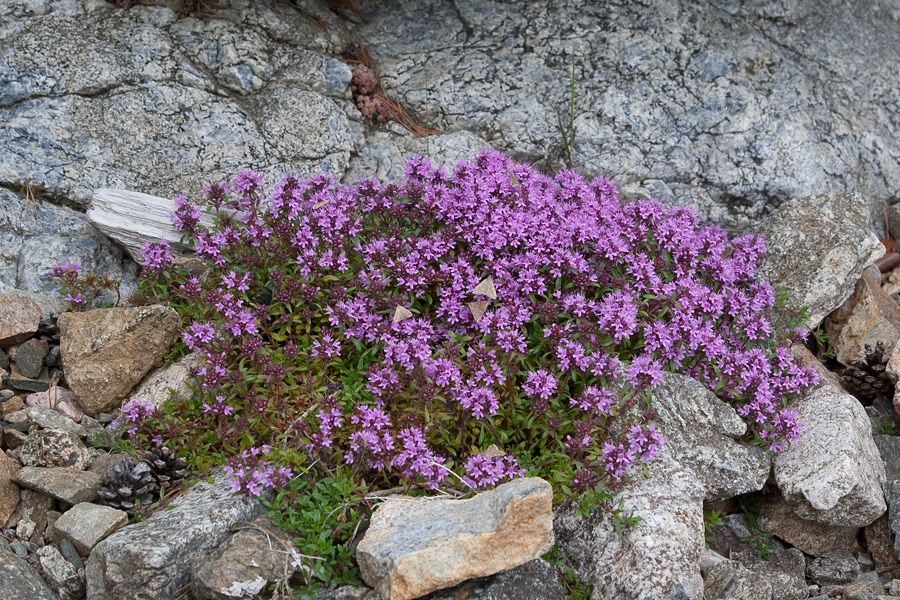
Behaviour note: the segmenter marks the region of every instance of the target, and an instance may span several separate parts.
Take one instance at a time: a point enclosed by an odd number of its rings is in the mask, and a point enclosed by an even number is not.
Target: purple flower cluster
[[[476,454],[469,457],[465,465],[465,475],[462,480],[473,489],[492,487],[507,480],[524,476],[525,470],[519,467],[515,458],[509,455],[493,456],[487,456],[483,454]]]
[[[224,468],[233,492],[240,492],[251,496],[258,497],[269,491],[284,486],[293,476],[292,469],[285,467],[275,467],[270,460],[265,459],[272,449],[267,445],[259,447],[252,447],[242,452],[240,456],[232,458]]]
[[[621,204],[615,184],[603,178],[588,181],[571,170],[550,177],[493,151],[485,151],[448,172],[419,157],[410,161],[399,186],[364,180],[355,185],[340,185],[327,175],[282,178],[267,197],[260,175],[242,171],[231,183],[208,186],[205,201],[216,225],[200,225],[201,208],[180,197],[172,220],[210,265],[208,273],[172,280],[186,305],[205,311],[183,331],[183,341],[204,360],[197,372],[209,411],[224,414],[228,405],[239,419],[262,402],[294,408],[308,420],[306,449],[335,456],[357,468],[432,486],[440,485],[450,468],[465,462],[468,480],[478,488],[521,473],[513,457],[499,459],[467,454],[498,427],[541,418],[560,441],[579,476],[621,477],[632,463],[651,460],[663,443],[645,399],[667,370],[696,377],[736,407],[761,442],[778,451],[797,438],[800,425],[785,401],[815,381],[815,374],[793,360],[785,344],[793,333],[777,331],[771,320],[776,294],[754,275],[765,244],[752,234],[733,238],[718,226],[701,227],[694,211],[649,200]],[[353,383],[352,390],[323,404],[298,397],[297,384],[311,373]],[[161,249],[155,249],[154,264],[168,260]]]
[[[135,435],[144,423],[146,419],[157,416],[158,412],[156,408],[147,401],[135,399],[127,402],[122,407],[121,412],[121,416],[112,422],[113,429],[125,428],[129,435]]]
[[[156,243],[145,243],[142,247],[141,254],[145,269],[151,271],[157,271],[172,264],[174,258],[171,252],[169,243],[164,239]]]

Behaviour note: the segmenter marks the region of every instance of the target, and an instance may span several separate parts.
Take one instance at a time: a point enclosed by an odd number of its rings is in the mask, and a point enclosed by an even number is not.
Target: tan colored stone
[[[759,520],[761,530],[774,535],[809,555],[819,557],[837,550],[849,550],[855,546],[859,528],[835,526],[804,519],[797,515],[789,504],[780,497],[773,497],[763,504],[760,511]]]
[[[894,536],[891,530],[887,514],[878,519],[864,529],[864,533],[866,542],[867,549],[874,561],[876,569],[882,569],[891,567],[897,565],[898,560],[895,553],[894,544]],[[900,568],[895,568],[888,574],[894,577],[900,576]]]
[[[862,276],[857,282],[852,295],[843,305],[828,316],[824,323],[831,345],[835,351],[837,360],[845,365],[865,359],[865,345],[873,348],[880,343],[886,352],[891,352],[900,337],[900,305],[881,288],[881,274],[877,267],[873,265],[864,270]]]
[[[170,393],[174,393],[178,398],[188,398],[192,394],[188,384],[190,377],[190,369],[200,365],[199,357],[195,354],[189,354],[170,365],[151,372],[128,396],[126,401],[139,400],[148,402],[155,407],[159,407],[170,397]]]
[[[553,544],[552,487],[540,478],[521,478],[466,500],[392,498],[380,506],[373,515],[370,527],[357,549],[357,559],[365,582],[377,590],[384,600],[403,600],[420,597],[437,590],[451,587],[465,580],[487,576],[519,566],[545,553]]]
[[[15,483],[14,478],[21,466],[15,459],[0,451],[0,526],[2,526],[13,513],[18,505],[20,498],[20,491],[19,486]]]
[[[86,502],[82,502],[77,504],[60,516],[53,525],[50,537],[55,540],[63,538],[69,539],[83,556],[87,556],[95,545],[118,529],[127,524],[128,516],[126,512],[109,507]]]
[[[8,292],[0,293],[0,348],[25,341],[37,331],[42,313],[41,308],[33,301],[20,295]]]
[[[152,369],[160,364],[177,336],[179,321],[177,313],[171,308],[155,305],[146,307],[100,309],[82,313],[63,313],[58,322],[61,333],[61,351],[66,380],[79,399],[84,412],[91,416],[117,408],[128,393]]]

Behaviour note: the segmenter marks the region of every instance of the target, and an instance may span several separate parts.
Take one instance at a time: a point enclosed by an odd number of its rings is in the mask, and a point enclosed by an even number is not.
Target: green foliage
[[[892,419],[882,418],[875,418],[875,424],[877,428],[883,435],[887,435],[894,436],[900,435],[896,423]]]
[[[704,510],[703,514],[704,518],[704,529],[706,546],[709,546],[714,528],[723,524],[721,511],[711,510]]]
[[[750,535],[740,538],[741,542],[748,543],[752,546],[760,559],[767,560],[771,554],[772,548],[772,535],[767,533],[763,532],[760,526],[758,517],[759,509],[755,501],[742,497],[739,501],[739,507],[744,515],[751,533]]]
[[[563,586],[566,600],[590,600],[593,590],[593,586],[583,581],[572,567],[567,562],[560,550],[558,545],[554,545],[542,558],[555,568]]]
[[[294,536],[293,540],[303,562],[304,592],[313,592],[324,583],[339,585],[361,585],[361,579],[354,560],[355,546],[364,530],[372,509],[371,503],[365,500],[365,489],[352,477],[349,469],[340,466],[332,473],[325,472],[316,465],[291,481],[286,487],[279,490],[265,504],[273,523]]]

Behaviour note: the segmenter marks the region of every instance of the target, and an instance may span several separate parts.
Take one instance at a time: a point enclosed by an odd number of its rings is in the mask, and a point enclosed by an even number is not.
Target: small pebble
[[[0,401],[4,401],[10,399],[15,393],[13,390],[9,389],[4,389],[0,390]]]
[[[83,569],[85,565],[77,550],[71,542],[67,538],[62,538],[59,543],[59,550],[63,557],[67,560],[77,569]]]
[[[4,539],[0,539],[0,550],[4,550],[12,552],[12,549],[9,543],[7,543]]]
[[[60,346],[52,346],[50,350],[45,359],[45,365],[49,367],[55,367],[59,366],[60,352]]]
[[[100,423],[104,424],[108,424],[112,422],[114,418],[112,414],[102,412],[98,414],[97,419]]]
[[[10,544],[12,550],[18,557],[22,558],[26,558],[28,554],[28,551],[26,547],[23,543],[18,541],[15,541]]]
[[[889,595],[900,596],[900,580],[894,578],[887,587],[887,591],[891,594]]]

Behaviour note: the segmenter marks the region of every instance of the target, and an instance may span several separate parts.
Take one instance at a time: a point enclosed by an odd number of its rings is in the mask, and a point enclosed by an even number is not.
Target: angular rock
[[[844,587],[842,598],[844,600],[881,600],[884,598],[881,594],[885,590],[876,572],[868,572],[860,575],[852,582]]]
[[[845,366],[857,361],[865,361],[865,346],[873,348],[880,343],[886,353],[890,353],[900,338],[900,305],[881,289],[881,273],[874,264],[865,269],[856,284],[852,295],[837,309],[826,318],[824,324],[830,347],[834,349],[836,359]]]
[[[574,507],[566,506],[557,510],[554,526],[560,548],[581,579],[594,586],[594,598],[615,598],[619,600],[652,600],[660,598],[702,600],[704,586],[698,565],[704,548],[703,507],[704,487],[692,472],[677,467],[666,461],[654,461],[648,465],[650,473],[649,479],[639,474],[628,481],[616,500],[624,516],[639,516],[639,521],[634,527],[617,527],[611,511],[601,509],[586,518],[578,515]]]
[[[565,592],[555,569],[543,559],[537,559],[511,570],[486,578],[464,582],[454,588],[433,593],[428,596],[426,600],[564,600]],[[376,600],[364,597],[358,600]]]
[[[28,407],[7,416],[7,420],[24,418],[44,429],[51,429],[69,432],[79,437],[84,437],[88,435],[87,429],[66,416],[54,410],[40,406],[28,406]],[[61,388],[55,388],[42,394],[50,393],[51,397],[55,395],[54,391]],[[29,399],[38,394],[32,394],[27,397]]]
[[[418,597],[439,589],[448,588],[468,579],[487,576],[524,564],[549,550],[553,543],[552,488],[540,478],[523,478],[511,481],[467,500],[417,499],[394,498],[382,504],[373,515],[369,529],[357,548],[357,560],[364,580],[385,598],[400,600]]]
[[[196,600],[229,600],[236,597],[254,597],[267,588],[268,584],[277,580],[288,580],[302,561],[301,557],[297,554],[290,538],[269,526],[265,520],[258,519],[251,523],[238,526],[238,530],[208,559],[198,564],[192,575],[191,589]]]
[[[34,467],[24,467],[16,474],[15,481],[21,485],[46,494],[73,505],[82,502],[89,502],[94,499],[101,484],[101,477],[96,473],[63,467],[48,468]]]
[[[74,506],[59,517],[52,527],[51,538],[56,540],[64,538],[72,542],[82,555],[87,556],[96,545],[115,531],[127,524],[128,516],[126,512],[105,506],[82,502]]]
[[[26,340],[37,331],[41,316],[41,310],[39,306],[27,298],[15,293],[5,292],[0,294],[0,346],[8,346]]]
[[[4,417],[9,414],[20,410],[25,407],[21,396],[17,396],[15,397],[11,397],[7,400],[1,403],[0,404],[0,417]],[[12,390],[3,390],[8,391],[12,394]]]
[[[8,456],[0,449],[0,528],[14,512],[20,500],[20,490],[14,479],[21,466],[16,460]]]
[[[183,234],[175,229],[170,216],[175,210],[174,200],[131,191],[111,188],[101,188],[94,191],[90,206],[86,215],[91,224],[126,250],[133,260],[139,264],[143,264],[141,248],[147,243],[155,243],[161,240],[168,241],[175,250],[189,250],[189,247],[179,244]],[[212,217],[204,213],[201,217],[201,223],[207,226],[212,225]]]
[[[772,534],[813,557],[823,556],[835,550],[847,550],[854,547],[860,528],[834,526],[801,518],[794,511],[790,504],[778,497],[763,503],[760,510],[759,521],[762,531]]]
[[[759,556],[758,552],[744,552],[735,559],[752,572],[760,579],[767,582],[771,586],[772,600],[806,600],[808,593],[806,581],[806,559],[802,551],[796,548],[780,549],[776,547],[768,557],[764,559]]]
[[[787,293],[789,306],[806,307],[809,311],[807,326],[814,327],[849,298],[862,272],[884,253],[884,247],[870,229],[869,200],[860,194],[833,193],[788,202],[775,210],[760,224],[759,233],[766,240],[768,250],[761,260],[757,273],[759,277],[770,282],[775,289]]]
[[[51,546],[45,546],[38,549],[37,554],[43,575],[50,586],[59,596],[60,600],[80,600],[84,598],[85,588],[84,575],[78,573],[75,567],[61,555],[57,549]]]
[[[90,453],[79,437],[71,432],[50,429],[37,431],[30,434],[18,451],[22,465],[30,467],[71,467],[77,469],[85,469],[90,465],[91,459]]]
[[[876,569],[884,569],[898,563],[898,560],[894,550],[894,541],[893,534],[890,527],[888,515],[884,515],[866,527],[864,531],[866,546],[874,561],[874,565]],[[894,569],[891,573],[900,573],[900,569]]]
[[[59,539],[59,550],[63,557],[77,569],[84,569],[84,563],[80,555],[74,545],[66,538]]]
[[[37,530],[42,532],[46,530],[47,524],[47,513],[53,509],[54,500],[46,494],[25,488],[20,490],[21,499],[17,511],[23,519],[27,519],[35,523]]]
[[[155,513],[146,521],[127,526],[100,542],[91,552],[86,568],[88,600],[105,600],[109,598],[120,600],[161,600],[171,598],[188,583],[191,571],[198,557],[216,548],[227,538],[229,531],[236,523],[254,518],[262,510],[258,502],[232,493],[226,479],[219,475],[212,484],[200,482],[175,500],[167,510]]]
[[[32,338],[19,345],[16,349],[16,364],[20,372],[27,377],[35,378],[39,377],[44,367],[44,360],[49,351],[49,344],[45,341]]]
[[[188,384],[190,377],[190,370],[200,364],[198,356],[192,353],[182,358],[170,365],[156,370],[147,375],[132,391],[125,401],[140,400],[148,402],[155,407],[159,407],[174,393],[177,398],[188,398],[192,394]]]
[[[41,578],[27,562],[12,552],[0,547],[0,600],[59,600],[56,596]]]
[[[885,481],[884,466],[871,435],[871,423],[863,408],[855,398],[829,385],[821,385],[796,401],[793,406],[804,426],[799,438],[790,448],[776,456],[774,473],[779,488],[799,516],[822,523],[841,526],[858,527],[867,525],[883,514],[886,508],[882,487]]]
[[[846,584],[854,580],[860,573],[860,567],[855,557],[849,551],[837,551],[815,559],[810,563],[807,569],[807,574],[811,580],[821,586]]]
[[[58,322],[62,334],[60,348],[67,382],[78,397],[85,412],[90,415],[116,408],[132,388],[153,368],[159,365],[177,336],[179,316],[172,308],[158,306],[100,309],[82,313],[63,313]]]
[[[12,366],[9,381],[9,386],[15,389],[20,390],[34,392],[40,392],[48,390],[50,386],[50,381],[48,372],[46,368],[42,369],[38,376],[34,378],[28,377],[19,372],[16,366]]]
[[[705,576],[705,583],[706,589],[704,597],[708,600],[770,600],[772,596],[772,589],[769,583],[735,561],[724,561],[711,567]]]
[[[707,500],[718,500],[761,489],[770,473],[770,457],[762,449],[735,441],[746,433],[747,425],[732,408],[714,396],[703,384],[684,376],[666,373],[653,392],[653,407],[657,414],[656,422],[660,431],[667,439],[664,453],[681,466],[691,469],[703,486]]]

